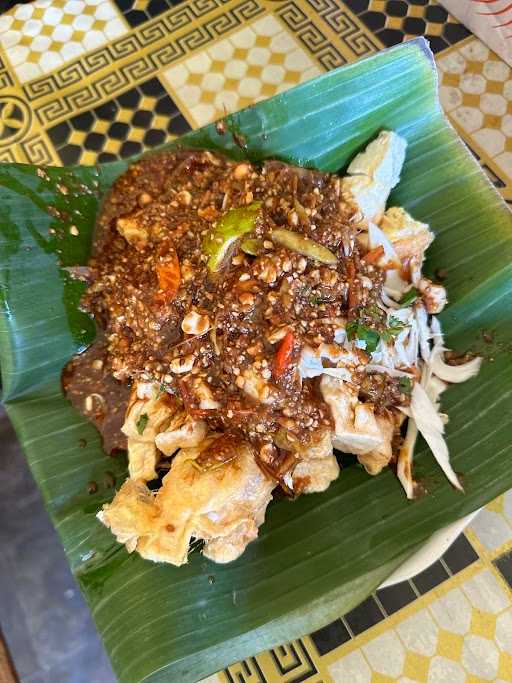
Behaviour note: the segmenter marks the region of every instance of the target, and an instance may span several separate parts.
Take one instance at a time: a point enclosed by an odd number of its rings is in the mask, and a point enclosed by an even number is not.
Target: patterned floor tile
[[[216,42],[204,51],[184,59],[181,63],[166,70],[163,74],[163,79],[187,113],[191,124],[198,127],[217,119],[225,113],[239,110],[254,102],[271,96],[321,73],[321,69],[298,43],[293,35],[285,30],[274,17],[268,15],[246,24],[243,28],[232,33],[230,37]]]
[[[354,11],[365,24],[385,45],[390,46],[415,37],[424,35],[430,42],[430,46],[434,52],[440,51],[470,35],[467,29],[434,0],[345,0],[347,5]]]
[[[437,62],[440,72],[440,95],[443,106],[457,126],[465,133],[471,136],[505,174],[512,176],[512,70],[480,41],[473,37],[462,45],[451,49],[448,53],[437,58]]]
[[[126,33],[128,26],[111,0],[36,0],[29,4],[18,5],[12,12],[0,16],[0,45],[21,83],[25,82],[47,73],[69,61]]]
[[[82,113],[50,129],[48,134],[64,164],[90,164],[128,157],[161,144],[185,132],[190,129],[184,118],[157,78],[154,78],[89,111]]]
[[[143,23],[167,10],[171,7],[179,4],[183,0],[115,0],[116,4],[123,13],[125,18],[132,28]]]

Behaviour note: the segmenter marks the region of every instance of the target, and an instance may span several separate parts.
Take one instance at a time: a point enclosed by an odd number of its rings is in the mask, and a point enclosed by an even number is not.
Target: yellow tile
[[[286,56],[284,53],[272,53],[269,59],[269,64],[276,65],[281,65],[284,63]]]
[[[153,111],[156,106],[157,101],[155,97],[144,95],[143,96],[139,104],[139,109],[144,109],[148,111]]]
[[[122,141],[116,140],[111,138],[106,140],[105,145],[104,143],[103,151],[113,154],[118,154],[121,146],[122,145]]]
[[[50,36],[52,35],[55,28],[54,26],[44,24],[40,32],[40,35],[46,36]]]
[[[272,37],[263,35],[257,35],[255,43],[257,47],[268,47],[272,41]]]
[[[72,40],[78,42],[82,42],[87,32],[80,30],[73,32]]]
[[[187,79],[187,85],[201,85],[203,78],[204,74],[200,73],[190,73]]]
[[[135,9],[141,11],[145,11],[149,2],[149,0],[136,0],[133,4],[133,9]]]
[[[475,609],[472,612],[472,617],[470,630],[473,635],[478,635],[491,640],[494,638],[496,623],[496,619],[495,615]]]
[[[402,17],[390,16],[386,18],[386,28],[395,29],[401,29],[402,25]]]
[[[246,60],[247,54],[247,50],[243,48],[239,48],[237,47],[234,51],[233,55],[233,59],[238,59],[244,61]]]
[[[422,683],[427,681],[430,658],[426,656],[408,651],[406,655],[403,671],[403,676]]]
[[[146,130],[141,128],[136,127],[132,127],[134,128],[131,128],[129,133],[127,137],[130,141],[141,142],[146,134]]]
[[[452,633],[441,628],[438,634],[437,651],[438,655],[452,660],[459,661],[464,640],[463,636],[458,634]]]
[[[82,153],[80,160],[80,163],[84,165],[93,165],[96,163],[97,159],[97,153],[89,150],[84,150]]]
[[[509,152],[512,152],[512,136],[507,136],[505,142],[505,150]]]
[[[371,683],[396,683],[396,679],[392,677],[387,676],[378,672],[372,672]]]
[[[98,8],[94,5],[87,4],[82,10],[82,14],[93,16],[95,15],[97,9]]]
[[[301,78],[301,72],[297,71],[290,70],[286,72],[285,78],[286,82],[294,84],[298,84],[300,82]]]
[[[201,94],[201,103],[206,104],[212,104],[214,103],[216,98],[217,98],[218,93],[210,91],[203,91]]]
[[[425,34],[429,35],[438,36],[442,35],[443,29],[443,24],[439,23],[435,23],[427,22],[426,31],[425,29]]]
[[[442,85],[453,87],[458,87],[460,83],[460,75],[455,73],[448,73],[444,72],[442,76]]]
[[[37,52],[30,52],[26,58],[26,61],[32,63],[37,64],[39,61],[41,57],[41,53]]]
[[[504,510],[503,503],[504,499],[503,495],[502,495],[492,501],[485,506],[488,510],[499,513],[503,514]],[[503,84],[498,82],[492,81],[488,81],[486,87],[486,92],[494,92],[501,93],[503,89]],[[491,84],[497,84],[501,87],[498,91],[490,89]]]
[[[254,77],[259,79],[262,70],[260,66],[256,65],[250,65],[247,70],[246,72],[246,76],[249,77]]]
[[[480,94],[467,93],[463,92],[463,104],[468,107],[472,107],[476,109],[480,109]]]
[[[272,84],[264,83],[261,88],[261,94],[265,97],[267,98],[273,96],[276,92],[276,86]]]
[[[501,117],[496,115],[490,114],[485,114],[483,119],[482,128],[486,128],[499,129],[501,126]]]
[[[156,129],[163,129],[167,126],[168,122],[168,117],[161,115],[157,115],[153,117],[153,120],[152,127]]]
[[[34,7],[33,10],[32,14],[31,19],[42,19],[43,16],[45,12],[45,8],[41,7]]]
[[[232,92],[236,92],[238,91],[239,83],[240,82],[235,79],[231,79],[229,78],[225,80],[223,88],[224,91]]]
[[[420,5],[412,5],[408,4],[407,16],[412,17],[417,17],[422,18],[424,14],[424,7]]]
[[[476,74],[482,73],[483,69],[483,62],[479,61],[469,60],[466,63],[466,72],[473,73],[478,73]]]
[[[512,681],[512,656],[505,651],[501,651],[500,654],[498,674],[498,678],[507,681]]]
[[[55,52],[59,52],[62,48],[64,44],[65,43],[63,43],[59,41],[52,41],[51,48],[52,51]]]
[[[74,15],[66,14],[64,14],[64,15],[61,19],[60,23],[64,25],[70,25],[72,24],[75,17]]]
[[[117,113],[116,117],[116,121],[126,123],[130,122],[133,115],[133,111],[124,109],[122,109]]]
[[[71,144],[81,146],[83,143],[86,135],[83,131],[73,130],[70,135],[68,139],[68,144]]]
[[[104,29],[106,21],[100,19],[96,19],[92,25],[91,30],[96,30],[101,31]],[[71,17],[72,20],[75,17]],[[64,19],[66,18],[65,16]]]
[[[109,121],[101,120],[97,120],[93,125],[93,131],[97,133],[102,134],[106,133],[109,128],[111,124],[111,122]]]
[[[225,68],[226,62],[219,60],[213,60],[210,66],[210,71],[214,73],[223,73]]]

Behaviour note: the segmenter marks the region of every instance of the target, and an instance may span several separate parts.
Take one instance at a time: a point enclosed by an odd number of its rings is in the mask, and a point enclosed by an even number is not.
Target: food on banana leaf
[[[207,151],[185,150],[148,156],[134,163],[109,191],[99,217],[82,305],[96,320],[101,333],[88,351],[70,362],[64,372],[67,396],[101,430],[106,448],[127,447],[129,475],[112,501],[97,516],[127,548],[147,559],[181,565],[201,541],[204,555],[219,563],[236,559],[257,536],[273,494],[280,487],[288,497],[323,491],[341,474],[333,448],[354,454],[371,476],[391,465],[410,499],[414,497],[413,452],[418,433],[422,434],[453,487],[463,488],[451,465],[443,431],[447,417],[440,412],[439,396],[449,383],[467,380],[479,371],[479,358],[455,366],[446,357],[440,323],[435,316],[446,305],[446,289],[422,276],[423,255],[435,236],[428,225],[413,218],[401,207],[387,207],[389,193],[398,184],[406,150],[406,140],[385,130],[352,160],[345,177],[294,167],[278,161],[240,163]]]

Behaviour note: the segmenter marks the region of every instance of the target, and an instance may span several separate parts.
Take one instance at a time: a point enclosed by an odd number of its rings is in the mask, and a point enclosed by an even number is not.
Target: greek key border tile
[[[266,11],[256,0],[245,0],[199,23],[198,20],[231,0],[194,0],[189,4],[179,6],[142,25],[131,33],[66,65],[61,69],[49,75],[27,83],[23,88],[24,94],[36,110],[39,121],[43,126],[52,125],[84,109],[89,109],[158,72],[164,67],[195,50],[224,35],[248,20]],[[170,42],[169,37],[193,24],[191,29],[177,36]],[[62,91],[76,85],[80,87],[63,95]],[[37,100],[47,98],[53,95],[59,96],[39,104]],[[117,65],[116,62],[129,59],[126,63]],[[101,73],[96,79],[90,79],[96,73]],[[110,69],[115,64],[116,70]]]

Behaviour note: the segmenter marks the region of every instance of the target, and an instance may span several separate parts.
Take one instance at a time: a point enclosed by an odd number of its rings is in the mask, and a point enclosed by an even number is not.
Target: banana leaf
[[[124,456],[110,458],[103,454],[96,431],[63,399],[59,374],[64,363],[94,337],[94,323],[76,308],[83,286],[70,278],[66,266],[86,263],[94,221],[103,193],[126,167],[126,161],[92,167],[38,169],[16,163],[0,166],[1,365],[6,406],[75,575],[85,595],[118,678],[121,682],[194,681],[237,660],[317,628],[357,604],[438,528],[478,508],[512,486],[511,447],[512,419],[512,222],[510,213],[443,115],[437,96],[437,78],[432,56],[424,40],[416,40],[329,73],[230,117],[228,128],[247,140],[247,150],[239,149],[231,134],[220,135],[213,125],[193,132],[170,145],[204,147],[255,160],[272,157],[327,171],[341,171],[353,155],[383,128],[395,130],[409,142],[402,180],[390,200],[406,207],[416,218],[430,223],[438,236],[429,252],[427,271],[446,267],[450,304],[442,318],[450,347],[479,352],[486,358],[478,378],[450,389],[443,397],[443,408],[450,416],[447,439],[455,469],[463,480],[465,494],[451,490],[424,443],[417,447],[415,471],[428,484],[429,496],[408,502],[390,469],[373,479],[356,465],[348,465],[326,493],[273,502],[258,539],[237,562],[223,566],[210,563],[196,550],[183,568],[154,564],[128,554],[97,521],[94,513],[113,496],[112,475],[121,483],[127,470]],[[482,331],[492,333],[492,344],[485,344]],[[90,481],[97,482],[97,492],[87,492]]]

